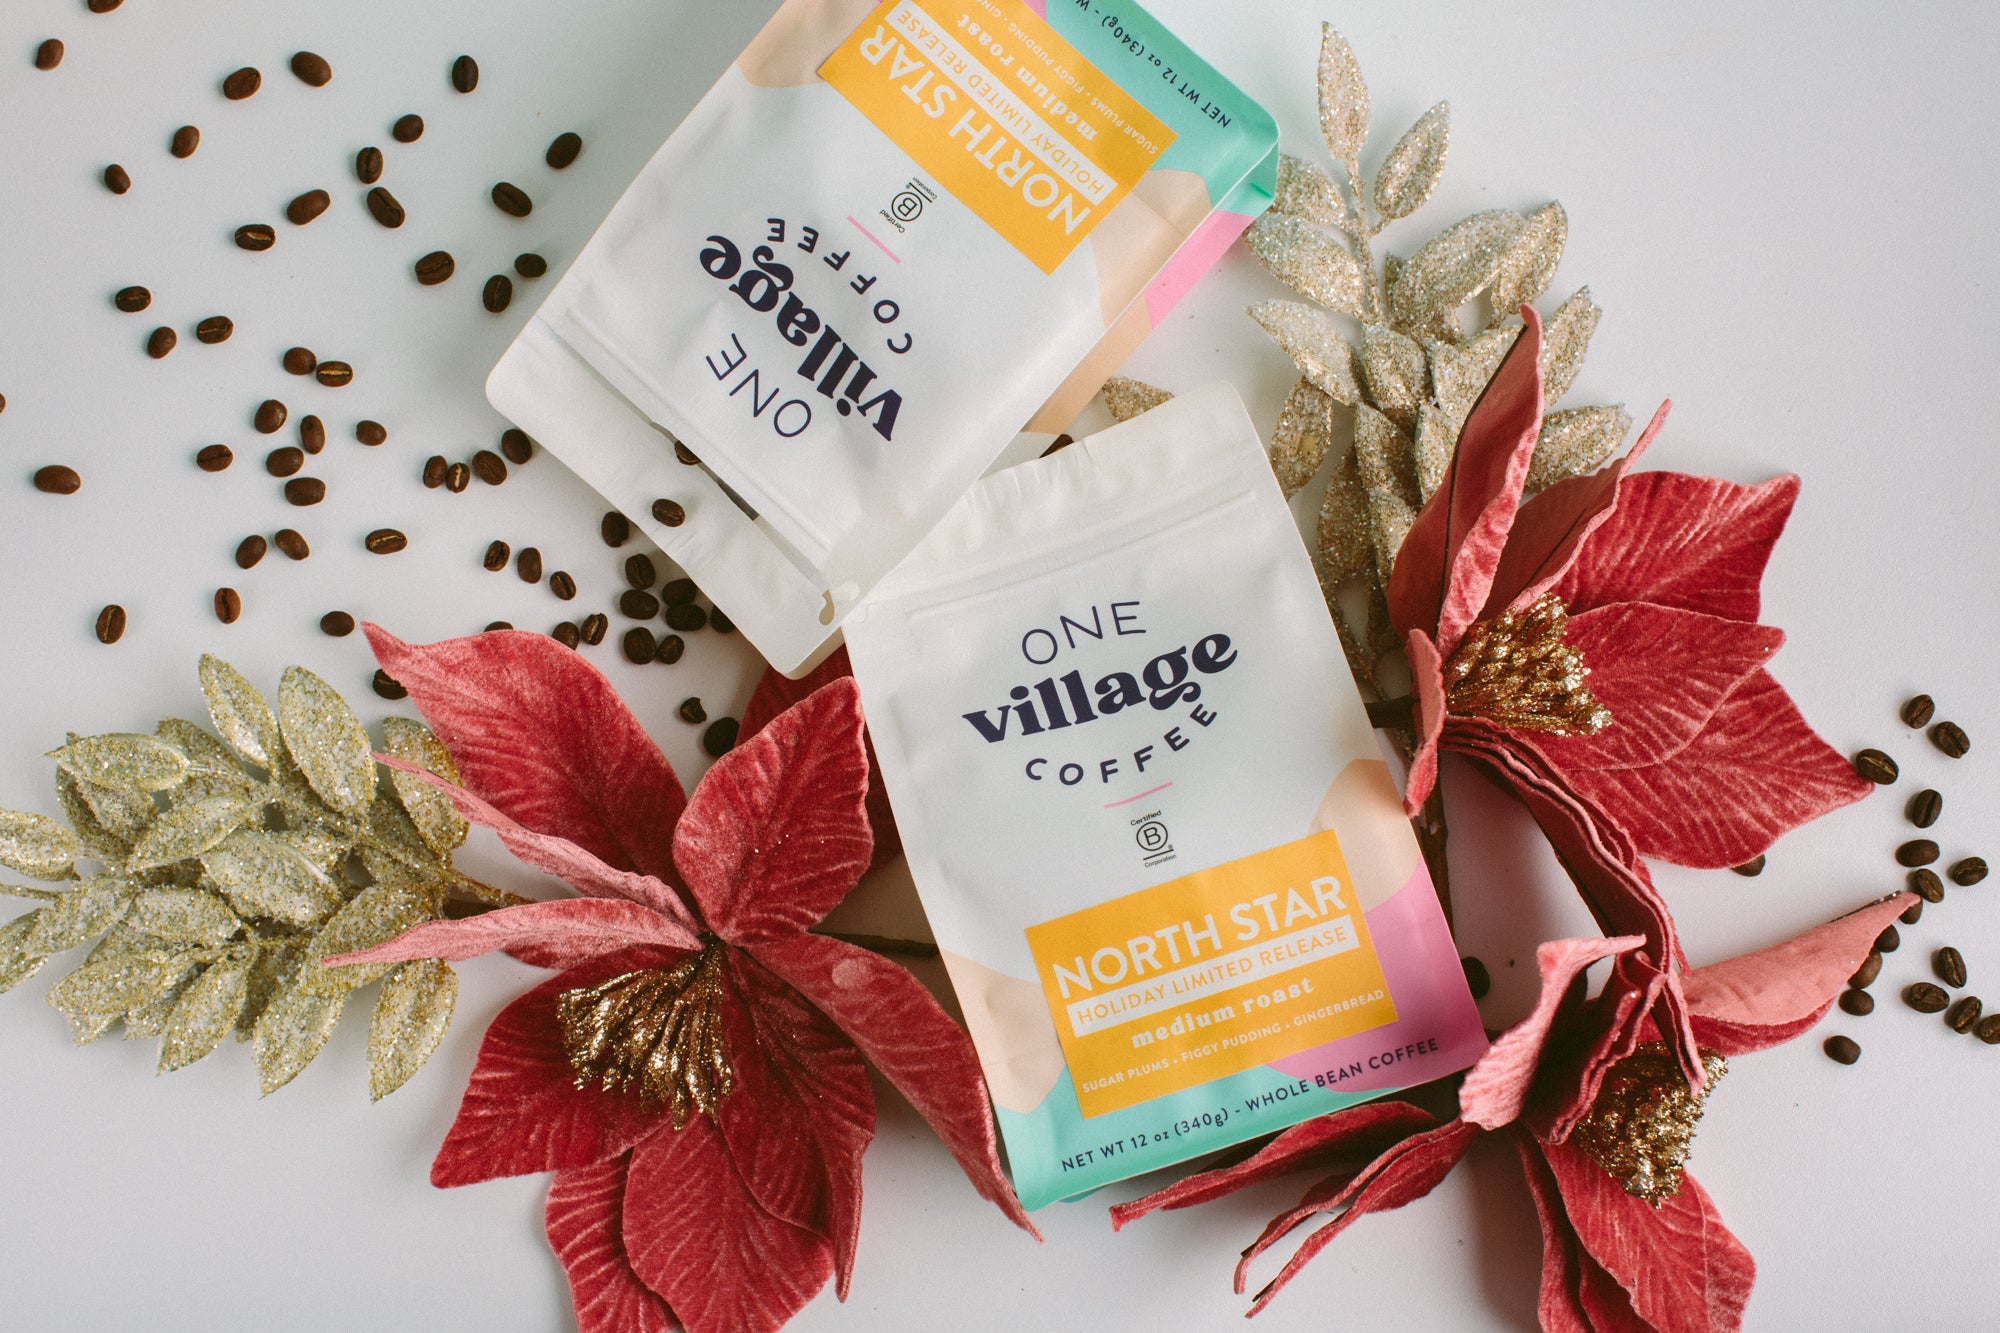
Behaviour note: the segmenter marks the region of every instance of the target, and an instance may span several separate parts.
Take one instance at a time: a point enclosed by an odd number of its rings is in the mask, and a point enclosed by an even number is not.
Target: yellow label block
[[[1141,104],[1083,57],[1019,0],[887,0],[849,36],[819,70],[822,76],[929,174],[1046,273],[1053,271],[1149,170],[1176,136]]]
[[[1395,1021],[1395,1010],[1335,832],[1326,831],[1031,927],[1025,932],[1086,1119],[1201,1084]]]

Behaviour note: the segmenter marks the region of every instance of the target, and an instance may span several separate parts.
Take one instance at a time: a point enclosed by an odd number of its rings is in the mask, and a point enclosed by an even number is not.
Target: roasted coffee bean
[[[1843,1035],[1836,1035],[1826,1039],[1823,1045],[1824,1052],[1835,1061],[1844,1065],[1854,1065],[1861,1056],[1861,1047],[1850,1038]]]
[[[1979,1040],[1987,1044],[2000,1044],[2000,1011],[1981,1018],[1974,1031]]]
[[[510,427],[502,432],[500,439],[501,452],[508,461],[516,465],[523,465],[533,457],[534,447],[532,439],[524,431]]]
[[[388,435],[386,428],[376,421],[365,419],[356,423],[355,432],[357,441],[366,447],[378,447],[387,441]]]
[[[510,621],[502,620],[497,620],[488,623],[484,628],[484,632],[491,632],[514,629],[514,625]]]
[[[554,169],[561,170],[566,168],[576,160],[582,150],[582,138],[574,132],[563,132],[551,141],[545,154],[546,165]]]
[[[1462,971],[1465,977],[1469,992],[1475,1000],[1483,998],[1490,992],[1491,986],[1490,974],[1485,964],[1478,957],[1466,956],[1460,959]]]
[[[255,94],[261,86],[261,73],[255,67],[243,67],[228,75],[222,83],[222,91],[227,100],[243,100]]]
[[[636,665],[644,665],[654,660],[657,655],[657,643],[652,633],[644,627],[635,627],[626,631],[621,640],[621,648],[625,657]]]
[[[145,310],[151,303],[151,293],[146,287],[134,285],[119,290],[114,296],[114,304],[121,312],[136,313]]]
[[[1919,899],[1914,901],[1898,915],[1898,920],[1907,925],[1913,925],[1918,923],[1922,917],[1925,904],[1923,900]]]
[[[378,668],[371,679],[371,687],[378,696],[391,701],[399,701],[408,697],[408,690],[385,670]]]
[[[719,608],[714,608],[710,613],[709,621],[711,629],[718,634],[729,634],[734,633],[736,628],[732,620]]]
[[[196,465],[205,472],[219,472],[228,468],[233,461],[233,452],[226,445],[212,444],[203,447],[196,454]]]
[[[1754,877],[1760,875],[1766,867],[1767,859],[1765,854],[1760,854],[1746,862],[1732,867],[1733,872],[1746,877]]]
[[[532,211],[532,201],[525,191],[510,182],[503,181],[494,185],[491,192],[492,201],[501,211],[515,218],[526,218]]]
[[[1947,992],[1937,985],[1925,981],[1910,984],[1903,992],[1903,999],[1908,1006],[1922,1013],[1937,1013],[1943,1011],[1951,1001]]]
[[[453,462],[447,467],[444,482],[445,488],[453,494],[462,493],[468,488],[471,477],[470,467],[463,462]]]
[[[615,548],[621,546],[630,538],[631,530],[629,520],[619,511],[607,511],[601,520],[600,531],[602,539],[607,546]]]
[[[288,373],[300,376],[312,374],[317,365],[317,359],[314,353],[305,347],[296,346],[286,350],[281,359],[281,364]]]
[[[1878,977],[1883,964],[1883,958],[1880,953],[1872,950],[1858,969],[1849,979],[1849,985],[1854,988],[1865,989]]]
[[[100,642],[107,645],[116,643],[122,636],[126,627],[127,615],[122,605],[110,604],[102,608],[95,622],[94,632]]]
[[[475,454],[471,464],[471,468],[475,476],[485,484],[496,486],[506,482],[508,471],[506,463],[499,455],[489,450],[480,450]]]
[[[191,125],[184,125],[175,131],[170,141],[170,151],[175,158],[185,159],[192,156],[198,148],[201,134],[198,128]]]
[[[707,719],[706,711],[699,697],[689,697],[678,706],[677,714],[685,722],[696,725],[704,723]]]
[[[1872,783],[1879,785],[1893,784],[1899,776],[1899,768],[1894,759],[1879,749],[1868,748],[1858,752],[1853,756],[1852,763],[1857,774]]]
[[[307,477],[295,477],[285,483],[284,492],[287,501],[296,506],[304,507],[318,504],[324,499],[326,492],[325,482],[319,478]]]
[[[670,606],[692,603],[698,595],[699,589],[692,579],[683,577],[670,580],[661,588],[660,593],[663,602]]]
[[[146,352],[154,359],[161,359],[168,355],[177,345],[177,335],[171,327],[161,326],[152,331],[146,343]]]
[[[300,447],[308,454],[317,455],[324,449],[326,438],[325,426],[322,420],[315,414],[308,414],[300,419],[299,426]]]
[[[1931,695],[1919,693],[1908,700],[1901,707],[1900,716],[1905,725],[1913,729],[1920,729],[1928,725],[1934,715],[1935,707]]]
[[[329,387],[344,387],[352,382],[354,371],[350,363],[338,360],[327,360],[319,363],[316,367],[314,373],[316,379],[321,385]]]
[[[225,625],[234,623],[241,616],[242,604],[240,594],[234,588],[222,587],[216,591],[213,601],[215,614],[218,620]]]
[[[312,87],[323,87],[331,80],[332,74],[329,62],[318,54],[307,51],[299,51],[290,60],[290,69],[298,79]]]
[[[386,228],[394,229],[402,226],[406,218],[405,210],[390,192],[378,184],[369,190],[364,199],[368,210],[378,223]]]
[[[298,195],[287,205],[286,214],[288,220],[295,225],[305,225],[323,214],[330,205],[330,195],[325,189],[313,189]]]
[[[392,136],[397,142],[406,144],[416,142],[424,133],[424,123],[420,115],[411,113],[398,118],[392,126]]]
[[[1955,884],[1962,886],[1972,886],[1982,881],[1988,875],[1988,866],[1982,857],[1970,856],[1955,862],[1947,872]]]
[[[422,481],[426,488],[435,489],[443,485],[446,479],[449,463],[440,455],[432,455],[425,463],[422,474]]]
[[[335,610],[327,613],[319,620],[319,626],[325,634],[334,637],[344,637],[352,633],[356,626],[355,618],[348,612]]]
[[[683,604],[667,607],[665,614],[665,621],[668,626],[676,631],[689,632],[700,630],[706,626],[708,618],[706,611],[698,605],[690,604]]]
[[[516,256],[513,266],[517,274],[528,279],[537,279],[545,275],[548,267],[547,262],[542,256],[533,252],[524,252]]]
[[[421,285],[438,285],[449,279],[455,271],[455,261],[447,251],[439,250],[426,254],[417,261],[414,267],[415,276]]]
[[[551,632],[550,636],[570,649],[576,649],[581,641],[581,632],[578,626],[572,622],[560,622]]]
[[[679,527],[685,522],[686,515],[683,506],[674,500],[664,498],[653,501],[652,514],[657,521],[668,527]]]
[[[91,13],[101,14],[113,12],[122,4],[123,0],[88,0],[87,6]]]
[[[1935,951],[1931,960],[1934,974],[1947,985],[1955,989],[1964,987],[1967,979],[1966,965],[1960,952],[1951,946],[1944,946]]]
[[[623,572],[629,587],[639,590],[650,590],[658,581],[658,574],[654,563],[648,555],[641,553],[628,557],[624,563]]]
[[[649,620],[659,613],[659,603],[652,593],[638,589],[629,589],[620,595],[619,606],[621,613],[630,618],[641,620]]]
[[[1923,902],[1934,903],[1941,902],[1944,896],[1943,882],[1935,872],[1927,868],[1920,868],[1912,871],[1908,877],[1908,886]]]
[[[303,467],[305,455],[302,449],[294,446],[285,446],[273,450],[268,454],[265,463],[267,472],[272,476],[282,478],[296,475]]]
[[[1927,828],[1935,824],[1942,812],[1942,796],[1934,789],[1924,789],[1913,796],[1906,806],[1906,814],[1911,823],[1920,828]]]
[[[589,614],[581,623],[580,628],[583,641],[587,644],[594,646],[602,643],[608,631],[609,623],[608,617],[601,612]]]
[[[281,429],[287,419],[288,411],[283,403],[274,399],[267,399],[260,404],[253,415],[253,424],[256,430],[264,434],[271,434]]]
[[[1962,1034],[1972,1031],[1981,1018],[1982,1002],[1975,996],[1966,996],[1959,999],[1947,1013],[1945,1021],[1953,1031]]]
[[[483,566],[487,571],[496,572],[505,568],[511,556],[511,549],[505,541],[497,539],[490,543],[483,557]]]
[[[699,458],[681,442],[674,441],[674,450],[676,457],[683,465],[694,466],[699,464]]]
[[[460,95],[472,92],[478,84],[479,74],[477,63],[471,56],[462,54],[455,59],[450,69],[450,80],[453,87]]]
[[[65,52],[64,43],[57,38],[50,38],[45,40],[38,46],[34,62],[36,69],[43,71],[52,71],[60,65]]]
[[[1861,989],[1850,989],[1843,992],[1838,999],[1839,1007],[1846,1013],[1856,1016],[1865,1016],[1872,1013],[1876,1002],[1870,993]]]
[[[565,571],[557,570],[549,576],[549,585],[551,593],[561,600],[573,600],[578,591],[573,577]]]
[[[488,279],[482,290],[482,305],[490,313],[498,314],[504,312],[512,301],[512,282],[503,274],[495,274]]]
[[[384,157],[379,147],[369,146],[358,151],[355,162],[355,175],[362,184],[373,185],[379,181],[383,173],[384,165]]]
[[[59,464],[50,464],[38,469],[33,475],[33,484],[38,490],[48,494],[67,495],[76,493],[80,488],[80,476],[73,468]]]
[[[275,242],[275,231],[270,225],[259,223],[242,225],[234,233],[235,242],[240,248],[251,251],[264,251],[272,248]]]
[[[1955,722],[1943,721],[1932,726],[1928,734],[1936,748],[1950,758],[1960,758],[1969,752],[1969,738],[1963,729]]]
[[[113,163],[105,168],[102,178],[105,185],[114,194],[121,195],[127,192],[131,186],[130,174],[121,165]]]
[[[1893,924],[1886,927],[1877,937],[1872,947],[1875,951],[1884,954],[1897,951],[1900,944],[1900,935]]]
[[[1900,864],[1910,867],[1924,866],[1936,861],[1940,853],[1938,845],[1935,841],[1928,839],[1913,839],[1902,844],[1896,849],[1895,858]]]
[[[540,583],[543,567],[541,554],[537,548],[530,546],[521,549],[516,559],[516,571],[521,580],[528,583]]]
[[[201,320],[196,326],[195,335],[198,341],[207,345],[215,345],[226,341],[232,336],[234,328],[233,321],[226,316],[214,315]]]
[[[266,553],[268,546],[266,539],[262,535],[253,534],[244,538],[235,551],[234,559],[240,568],[247,570],[256,565]]]
[[[380,555],[397,553],[406,549],[408,542],[407,536],[399,530],[388,528],[382,528],[371,531],[364,540],[364,546],[371,553]]]
[[[660,640],[658,648],[658,660],[667,665],[671,665],[679,661],[685,652],[685,641],[680,635],[668,634]]]
[[[724,717],[711,724],[703,733],[702,744],[704,751],[713,758],[720,758],[732,749],[737,738],[740,723],[734,718]]]
[[[299,531],[289,528],[282,528],[273,535],[273,543],[285,556],[294,561],[302,561],[310,557],[310,547],[308,541]]]

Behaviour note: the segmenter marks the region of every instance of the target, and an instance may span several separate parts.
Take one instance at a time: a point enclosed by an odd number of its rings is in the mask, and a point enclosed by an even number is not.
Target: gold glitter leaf
[[[84,850],[75,835],[54,820],[36,813],[0,810],[0,864],[33,878],[48,881],[66,879],[74,874],[73,862]]]
[[[15,918],[0,927],[0,994],[9,990],[36,972],[47,959],[47,955],[28,949],[26,944],[37,928],[44,909],[36,909]]]
[[[169,887],[147,890],[138,897],[131,920],[137,928],[160,939],[189,944],[219,944],[242,932],[243,924],[218,895],[200,889]]]
[[[1116,422],[1123,423],[1172,399],[1173,393],[1138,380],[1115,375],[1105,383],[1102,391],[1109,411]]]
[[[1264,301],[1248,308],[1249,315],[1271,336],[1311,382],[1334,400],[1350,406],[1359,401],[1361,393],[1355,353],[1333,316],[1310,304],[1287,301]]]
[[[1560,480],[1592,471],[1612,455],[1630,430],[1631,419],[1621,406],[1598,406],[1563,410],[1546,415],[1533,453],[1525,485],[1528,492],[1536,492]]]
[[[159,812],[152,794],[139,790],[106,787],[71,779],[74,797],[87,807],[94,826],[106,832],[125,852],[153,824]],[[178,802],[190,798],[190,783],[184,782],[172,789],[171,799]]]
[[[184,955],[161,952],[120,956],[84,964],[64,977],[50,990],[47,1002],[71,1020],[72,1032],[80,1045],[96,1038],[128,1010],[137,1010],[178,984],[188,968]]]
[[[337,912],[310,942],[298,985],[301,990],[344,992],[367,984],[389,972],[396,965],[383,963],[327,968],[320,965],[323,958],[361,950],[391,940],[413,927],[435,917],[439,894],[401,882],[382,882],[366,888]]]
[[[80,781],[116,788],[130,788],[148,792],[169,790],[187,777],[187,761],[177,750],[152,736],[118,733],[74,740],[49,754],[67,772]]]
[[[323,993],[296,986],[278,996],[262,1014],[255,1028],[254,1054],[263,1094],[268,1096],[291,1081],[307,1066],[323,1047],[336,1026],[347,999],[346,990]]]
[[[1434,317],[1446,315],[1486,288],[1498,272],[1501,262],[1527,223],[1518,214],[1505,210],[1491,210],[1468,217],[1425,243],[1402,267],[1387,292],[1393,323],[1404,328],[1419,326]]]
[[[205,968],[180,994],[165,1024],[158,1068],[163,1073],[188,1066],[211,1053],[234,1028],[248,995],[251,959],[247,957],[225,958]]]
[[[1420,406],[1414,440],[1414,458],[1420,502],[1427,502],[1441,483],[1452,460],[1459,428],[1442,408],[1432,402],[1425,402]]]
[[[1372,560],[1372,542],[1365,490],[1361,483],[1353,455],[1349,453],[1334,470],[1321,506],[1317,531],[1323,584],[1330,592],[1348,579],[1366,570]]]
[[[244,916],[266,918],[294,927],[310,927],[329,917],[344,901],[341,890],[305,852],[276,836],[241,830],[201,857],[208,881],[226,897],[235,911]]]
[[[458,814],[449,797],[422,779],[393,768],[389,774],[393,787],[406,813],[429,848],[448,863],[450,853],[466,841],[470,824]],[[455,784],[461,779],[449,753],[428,727],[411,719],[391,716],[383,722],[387,752]]]
[[[1679,1192],[1692,1141],[1708,1096],[1729,1067],[1722,1056],[1709,1050],[1699,1053],[1707,1080],[1700,1092],[1691,1089],[1676,1059],[1667,1053],[1664,1043],[1655,1041],[1643,1043],[1606,1074],[1588,1115],[1575,1127],[1573,1141],[1629,1194],[1657,1208]]]
[[[1351,229],[1357,222],[1331,178],[1316,166],[1286,154],[1281,154],[1274,199],[1270,207],[1272,211],[1334,228]]]
[[[1351,178],[1358,178],[1358,158],[1366,136],[1369,116],[1369,94],[1353,50],[1331,24],[1323,23],[1321,48],[1318,66],[1318,106],[1320,127],[1332,157],[1346,165]]]
[[[1354,456],[1362,485],[1369,491],[1392,495],[1407,507],[1414,507],[1418,499],[1413,440],[1386,416],[1364,403],[1357,406],[1354,423]]]
[[[1302,378],[1295,385],[1282,407],[1271,450],[1273,469],[1284,495],[1288,499],[1307,484],[1316,473],[1333,440],[1332,410],[1334,401],[1308,378]]]
[[[1437,342],[1429,345],[1433,393],[1436,401],[1457,427],[1476,402],[1521,331],[1522,325],[1518,321],[1509,325],[1494,327],[1460,344]]]
[[[302,667],[287,667],[280,683],[278,714],[280,728],[286,748],[316,794],[335,810],[351,814],[360,813],[374,800],[377,783],[376,768],[368,735],[348,703],[324,680]]]
[[[1393,147],[1377,173],[1372,193],[1376,208],[1385,219],[1394,220],[1409,216],[1429,198],[1445,166],[1449,135],[1449,104],[1442,100],[1427,110]]]
[[[46,955],[74,948],[109,930],[124,917],[136,893],[136,885],[117,876],[99,876],[83,882],[64,893],[41,911],[35,929],[23,945],[28,951]]]
[[[172,985],[142,1005],[129,1010],[122,1016],[124,1021],[124,1039],[128,1041],[164,1036],[174,1010],[189,984],[195,979],[198,969],[195,965],[184,962],[181,974]]]
[[[277,997],[295,984],[303,965],[305,947],[297,944],[282,944],[258,949],[250,965],[246,999],[235,1024],[235,1037],[238,1042],[250,1041],[264,1014]]]
[[[1375,572],[1379,583],[1386,584],[1401,546],[1416,518],[1416,509],[1391,492],[1371,488],[1366,495],[1370,534],[1374,550]]]
[[[441,960],[426,959],[402,963],[389,976],[374,1007],[368,1043],[371,1099],[379,1101],[402,1086],[430,1058],[450,1025],[460,984],[453,969]]]
[[[1424,396],[1427,368],[1425,351],[1413,340],[1383,325],[1366,326],[1360,355],[1373,406],[1405,428],[1414,424],[1417,407]]]
[[[80,783],[67,772],[59,769],[56,775],[56,788],[59,801],[82,847],[91,855],[109,863],[122,862],[129,853],[132,839],[105,826],[83,794],[92,785]],[[109,789],[91,789],[100,793]]]
[[[1541,357],[1545,407],[1552,407],[1572,385],[1580,369],[1602,312],[1592,299],[1587,285],[1570,296],[1546,322]]]
[[[1251,251],[1272,275],[1302,294],[1337,313],[1362,317],[1367,278],[1360,262],[1350,250],[1325,231],[1300,219],[1266,212],[1249,230],[1246,237]]]
[[[133,846],[127,868],[135,870],[159,867],[196,857],[222,842],[230,833],[247,821],[261,819],[262,805],[245,794],[206,797],[172,807],[157,818]]]
[[[1523,230],[1503,259],[1491,293],[1491,303],[1496,319],[1517,314],[1520,305],[1533,302],[1545,291],[1558,265],[1566,242],[1567,230],[1566,214],[1558,202],[1552,202],[1528,216]]]
[[[199,725],[183,719],[171,718],[162,721],[156,729],[156,735],[179,751],[189,762],[189,780],[208,779],[213,792],[228,787],[248,789],[252,784],[229,747]]]
[[[273,840],[296,851],[328,877],[335,877],[354,849],[353,841],[323,829],[309,826],[284,830],[267,835]]]
[[[258,690],[229,663],[205,653],[199,661],[199,676],[215,727],[224,740],[250,762],[268,770],[281,752],[278,722],[269,705]]]

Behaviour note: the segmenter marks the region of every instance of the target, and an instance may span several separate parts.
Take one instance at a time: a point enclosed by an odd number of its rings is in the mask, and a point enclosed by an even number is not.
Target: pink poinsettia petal
[[[1797,476],[1784,476],[1759,486],[1742,486],[1712,478],[1673,472],[1645,472],[1626,477],[1619,490],[1616,510],[1582,547],[1553,589],[1576,612],[1619,601],[1645,601],[1749,622],[1759,618],[1761,577],[1772,549],[1784,527],[1800,488]]]
[[[869,772],[862,743],[858,690],[850,678],[829,683],[720,759],[698,785],[674,837],[674,858],[711,928],[735,944],[753,944],[793,936],[817,922],[850,891],[870,862],[871,843],[863,804]]]
[[[1445,722],[1446,706],[1442,680],[1442,662],[1432,641],[1424,632],[1412,630],[1406,638],[1406,651],[1412,676],[1415,707],[1416,744],[1410,760],[1404,799],[1405,812],[1413,818],[1420,813],[1437,780],[1438,746]]]
[[[432,958],[457,962],[499,950],[511,952],[537,946],[554,950],[566,957],[590,957],[638,945],[652,945],[684,951],[698,947],[697,936],[651,909],[619,900],[583,898],[524,904],[457,920],[439,919],[416,926],[394,939],[366,950],[324,959],[326,967]]]
[[[832,1250],[824,1236],[776,1218],[759,1206],[716,1126],[705,1116],[695,1116],[680,1130],[665,1129],[648,1137],[632,1153],[623,1206],[623,1241],[634,1272],[645,1285],[660,1295],[690,1333],[775,1333],[824,1286],[835,1270]]]
[[[577,844],[613,868],[638,872],[672,882],[671,835],[686,800],[679,781],[659,748],[637,722],[605,677],[579,655],[542,635],[519,631],[493,632],[426,645],[408,644],[372,623],[364,627],[380,664],[405,688],[458,767],[464,784],[524,827]]]
[[[842,941],[814,935],[802,935],[758,947],[756,959],[838,1025],[864,1056],[932,1126],[977,1190],[1023,1229],[1040,1238],[1006,1179],[998,1155],[997,1132],[977,1057],[968,1037],[913,975],[894,962]]]
[[[767,667],[745,706],[739,729],[739,743],[752,737],[778,715],[831,681],[853,675],[847,651],[843,645],[806,676],[793,680]],[[873,839],[870,869],[876,869],[897,857],[901,851],[901,842],[870,737],[863,731],[870,773],[866,808]]]
[[[1656,1039],[1663,1026],[1676,1037],[1671,1046],[1676,1053],[1696,1051],[1695,1042],[1680,1011],[1665,1003],[1669,977],[1639,951],[1617,955],[1603,989],[1590,1002],[1588,1013],[1550,1042],[1526,1122],[1543,1140],[1564,1141],[1589,1113],[1609,1072],[1634,1052],[1643,1041]],[[1693,1087],[1706,1087],[1706,1072],[1696,1055],[1680,1056],[1682,1072]]]
[[[1694,1016],[1694,1030],[1702,1047],[1730,1056],[1777,1045],[1817,1023],[1870,952],[1877,935],[1917,899],[1903,891],[1774,946],[1690,971],[1683,978],[1683,989]]]
[[[1550,1030],[1576,978],[1595,961],[1644,946],[1643,936],[1577,939],[1546,942],[1537,947],[1537,965],[1541,979],[1537,1005],[1531,1014],[1497,1039],[1466,1076],[1458,1094],[1462,1118],[1469,1123],[1494,1130],[1519,1118],[1542,1060]]]
[[[643,967],[670,966],[679,956],[656,949],[632,949],[600,957],[548,980],[509,1004],[489,1026],[456,1118],[431,1167],[431,1182],[443,1188],[505,1176],[584,1167],[612,1159],[667,1123],[665,1116],[632,1093],[579,1088],[563,1044],[555,1003],[562,992]]]
[[[1603,1333],[1585,1309],[1580,1293],[1584,1264],[1588,1262],[1562,1207],[1560,1194],[1538,1144],[1527,1133],[1511,1133],[1536,1212],[1543,1240],[1543,1255],[1538,1298],[1538,1318],[1543,1333]]]
[[[1809,727],[1786,692],[1768,672],[1758,669],[1722,702],[1702,731],[1688,745],[1661,763],[1635,768],[1567,770],[1571,783],[1628,830],[1643,854],[1699,869],[1736,866],[1763,852],[1783,833],[1867,794],[1873,787]]]
[[[567,1274],[580,1333],[676,1333],[680,1326],[665,1303],[639,1280],[629,1264],[622,1238],[622,1212],[629,1154],[594,1165],[556,1172],[550,1188],[545,1211],[545,1230],[550,1245]]]
[[[1541,324],[1532,306],[1520,308],[1526,325],[1466,419],[1451,463],[1438,488],[1420,512],[1398,553],[1387,593],[1392,620],[1400,637],[1418,629],[1432,634],[1441,655],[1448,657],[1486,602],[1515,516],[1542,419]]]
[[[1579,651],[1589,669],[1588,687],[1613,718],[1611,724],[1594,736],[1538,736],[1534,743],[1562,770],[1635,767],[1663,762],[1692,742],[1727,697],[1754,671],[1762,667],[1784,642],[1783,631],[1770,627],[1640,602],[1622,602],[1596,608],[1571,619],[1564,642]]]

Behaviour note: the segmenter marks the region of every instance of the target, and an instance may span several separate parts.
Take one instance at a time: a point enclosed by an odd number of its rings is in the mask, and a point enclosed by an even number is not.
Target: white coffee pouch
[[[845,636],[910,867],[984,1065],[1019,1194],[1033,1208],[1469,1066],[1488,1044],[1429,878],[1345,661],[1306,552],[1256,433],[1233,389],[1217,384],[1055,453],[983,479],[849,619]]]

